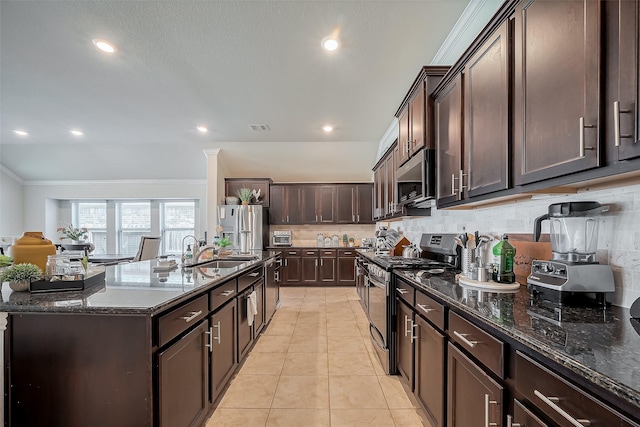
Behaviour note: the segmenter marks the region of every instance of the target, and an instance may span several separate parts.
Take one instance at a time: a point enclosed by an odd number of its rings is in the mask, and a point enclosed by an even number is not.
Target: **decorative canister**
[[[46,271],[46,264],[48,255],[56,255],[56,247],[52,242],[44,237],[42,232],[24,232],[23,236],[17,239],[9,249],[14,260],[14,264],[29,263],[37,265],[42,271]]]

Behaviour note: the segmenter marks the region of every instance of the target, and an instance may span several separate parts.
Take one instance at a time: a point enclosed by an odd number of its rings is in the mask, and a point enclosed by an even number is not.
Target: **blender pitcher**
[[[595,263],[598,237],[599,221],[597,217],[608,210],[608,206],[603,206],[596,202],[568,202],[549,205],[548,213],[535,219],[534,226],[534,241],[539,241],[542,221],[550,220],[550,237],[552,252],[552,260],[564,261],[574,263]]]

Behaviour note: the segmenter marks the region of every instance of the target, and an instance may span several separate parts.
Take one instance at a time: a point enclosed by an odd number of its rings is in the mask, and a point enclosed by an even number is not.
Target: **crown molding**
[[[24,185],[25,181],[20,177],[10,170],[5,166],[1,164],[0,165],[0,172],[6,175],[21,185]]]
[[[379,142],[378,150],[375,162],[377,162],[390,146],[394,143],[398,136],[399,128],[399,124],[398,120],[394,117],[394,118]]]
[[[487,2],[487,0],[470,0],[470,1],[443,43],[432,59],[430,65],[438,65],[443,64],[443,60],[448,57],[451,52],[458,44],[462,35],[466,32],[468,28],[475,19],[477,14],[481,11]]]

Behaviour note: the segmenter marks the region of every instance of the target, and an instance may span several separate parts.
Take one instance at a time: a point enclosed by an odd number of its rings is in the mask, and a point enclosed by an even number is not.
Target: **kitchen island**
[[[225,260],[219,264],[213,263],[189,269],[160,269],[155,260],[106,267],[105,282],[79,292],[59,292],[39,294],[16,292],[3,288],[0,310],[6,323],[3,354],[5,359],[5,424],[11,426],[42,425],[85,426],[89,425],[130,426],[199,425],[205,420],[215,398],[238,366],[240,350],[248,350],[264,322],[263,305],[257,304],[262,321],[247,322],[247,299],[255,289],[259,301],[264,301],[264,262],[277,255],[277,251],[259,252],[257,259],[244,262]]]

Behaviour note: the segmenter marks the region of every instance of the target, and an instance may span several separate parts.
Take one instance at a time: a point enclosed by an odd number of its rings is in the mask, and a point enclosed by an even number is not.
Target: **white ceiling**
[[[231,176],[271,177],[276,181],[369,181],[379,142],[422,64],[429,64],[465,8],[469,0],[365,1],[0,1],[0,163],[23,180],[203,179],[207,176],[204,149],[221,148],[220,156]],[[94,38],[107,38],[119,48],[116,54],[109,56],[98,52],[90,41]],[[331,54],[320,49],[321,38],[336,32],[343,46]],[[267,123],[272,130],[258,133],[249,129],[249,123]],[[73,127],[85,131],[84,137],[75,138],[68,131]],[[330,136],[320,129],[327,122],[336,127]],[[29,137],[19,138],[12,131],[19,128],[29,131]],[[197,133],[195,125],[204,124],[211,130],[206,134]]]

